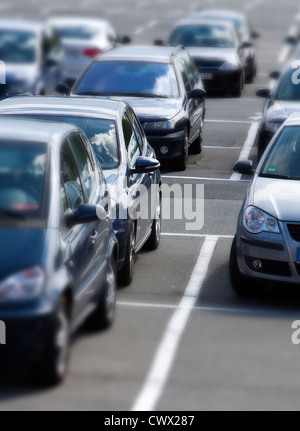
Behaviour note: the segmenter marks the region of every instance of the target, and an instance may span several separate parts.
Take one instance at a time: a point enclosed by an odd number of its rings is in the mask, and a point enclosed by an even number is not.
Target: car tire
[[[149,250],[155,250],[159,247],[161,238],[161,202],[162,204],[161,194],[159,193],[157,206],[156,209],[156,216],[154,220],[153,221],[151,234],[146,244],[146,248]]]
[[[185,128],[184,133],[183,145],[182,152],[181,156],[175,162],[175,169],[178,171],[185,171],[187,167],[189,150],[189,135],[188,130],[189,129]]]
[[[118,281],[120,285],[125,286],[129,286],[132,282],[134,273],[135,259],[135,253],[136,233],[135,224],[131,222],[128,234],[128,238],[127,240],[125,260],[123,266],[118,274]]]
[[[192,154],[196,155],[201,153],[202,151],[202,146],[203,140],[201,132],[199,136],[190,146],[189,153]]]
[[[251,294],[251,287],[254,291],[254,284],[252,280],[242,275],[238,267],[237,257],[237,253],[236,236],[235,236],[232,243],[230,254],[230,278],[232,286],[235,292],[240,296],[245,296]]]
[[[36,384],[44,386],[53,386],[62,383],[67,375],[69,359],[70,341],[70,314],[68,310],[68,302],[66,297],[62,297],[59,303],[54,319],[54,327],[51,335],[49,344],[45,352],[40,360],[31,365],[30,372],[32,379]]]
[[[107,273],[107,278],[105,287],[101,295],[96,309],[87,320],[87,324],[90,329],[98,331],[102,330],[107,329],[112,326],[114,320],[116,304],[117,279],[116,270],[116,263],[114,258],[112,257],[110,261]]]

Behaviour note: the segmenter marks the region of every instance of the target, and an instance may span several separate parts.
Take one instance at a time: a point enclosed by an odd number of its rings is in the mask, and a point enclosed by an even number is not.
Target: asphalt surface
[[[281,67],[284,52],[283,38],[294,23],[300,12],[298,0],[207,1],[201,5],[237,8],[248,12],[256,28],[263,35],[257,44],[259,69],[257,78],[252,85],[246,85],[242,98],[214,97],[208,99],[203,152],[200,156],[190,156],[188,169],[183,173],[164,171],[164,183],[171,184],[204,184],[204,225],[200,231],[186,230],[186,220],[164,220],[163,225],[163,236],[160,248],[155,252],[140,252],[137,259],[135,277],[132,286],[118,291],[118,305],[115,325],[111,330],[100,334],[92,334],[83,329],[74,339],[69,377],[64,385],[50,390],[41,390],[30,386],[25,370],[11,370],[0,375],[0,410],[158,410],[187,411],[198,410],[298,410],[300,406],[300,347],[292,345],[292,322],[300,317],[299,296],[285,286],[270,291],[251,299],[240,300],[232,290],[229,278],[228,261],[238,213],[248,185],[247,178],[232,178],[232,169],[246,144],[250,156],[255,165],[257,153],[255,131],[257,119],[262,110],[263,101],[254,96],[259,87],[269,85],[268,71]],[[136,43],[148,43],[157,38],[165,38],[176,20],[197,9],[199,2],[191,0],[127,0],[126,5],[120,0],[84,0],[81,4],[70,1],[31,0],[20,4],[20,0],[2,0],[0,7],[1,14],[24,16],[48,16],[63,13],[102,15],[110,19],[121,34],[129,34]]]

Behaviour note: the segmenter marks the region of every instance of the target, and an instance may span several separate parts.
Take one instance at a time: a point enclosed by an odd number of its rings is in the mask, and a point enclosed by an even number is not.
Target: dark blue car
[[[0,119],[0,320],[5,322],[7,331],[7,344],[0,349],[0,361],[14,360],[29,364],[34,379],[45,384],[54,384],[63,380],[67,370],[70,334],[87,319],[94,329],[109,327],[114,319],[116,288],[116,265],[118,257],[118,244],[113,231],[109,213],[103,205],[107,203],[107,184],[91,146],[85,135],[76,127],[58,123],[15,119]]]
[[[36,97],[6,99],[0,106],[0,116],[5,115],[26,118],[69,123],[81,128],[90,141],[106,178],[115,207],[113,225],[115,233],[119,242],[119,252],[118,271],[120,284],[127,285],[131,283],[134,271],[135,255],[145,244],[149,249],[156,249],[160,243],[161,223],[161,196],[160,192],[161,178],[159,170],[160,165],[155,156],[155,152],[149,144],[139,120],[130,106],[124,102],[96,98]]]

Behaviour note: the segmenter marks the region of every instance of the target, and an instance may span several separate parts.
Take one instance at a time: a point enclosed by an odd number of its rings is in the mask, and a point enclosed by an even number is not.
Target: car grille
[[[300,224],[288,224],[287,226],[290,234],[293,240],[297,242],[300,242]]]
[[[245,256],[245,261],[249,268],[253,271],[266,274],[280,276],[291,276],[291,272],[290,267],[288,262],[274,261],[273,260],[259,259],[253,257]],[[261,269],[256,269],[254,265],[252,264],[257,260],[258,260],[262,263]]]
[[[224,60],[208,59],[195,59],[195,62],[199,70],[208,69],[218,69],[225,63]]]

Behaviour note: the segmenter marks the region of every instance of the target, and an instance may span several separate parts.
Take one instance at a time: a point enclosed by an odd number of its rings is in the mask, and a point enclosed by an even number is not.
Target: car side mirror
[[[253,176],[255,171],[253,170],[252,165],[252,161],[250,160],[241,160],[237,161],[233,168],[233,171],[243,175],[248,175]]]
[[[254,39],[259,39],[261,36],[259,32],[255,31],[254,30],[251,34],[251,38]]]
[[[263,88],[265,89],[260,89],[256,92],[256,96],[264,98],[270,98],[271,94],[271,89],[267,88]]]
[[[53,57],[47,57],[45,60],[45,65],[48,69],[49,68],[55,67],[59,65],[59,63],[58,59],[57,59]]]
[[[290,36],[286,36],[284,40],[285,43],[291,45],[296,45],[298,42],[297,38],[293,36],[289,35]]]
[[[120,39],[120,42],[123,44],[130,44],[131,42],[131,38],[129,36],[125,35],[126,36],[122,36]]]
[[[281,74],[281,72],[279,71],[274,71],[270,72],[269,76],[271,79],[278,80]]]
[[[98,221],[106,218],[107,213],[103,207],[98,205],[81,204],[74,212],[70,211],[66,218],[66,223],[69,228],[78,225],[85,224]]]
[[[56,92],[63,95],[69,96],[71,92],[71,89],[65,84],[58,84],[55,88]]]
[[[250,41],[244,41],[240,46],[241,49],[252,48],[254,46],[252,42]]]
[[[160,162],[154,158],[144,157],[143,158],[142,156],[137,159],[135,168],[131,169],[131,173],[134,174],[141,174],[152,173],[160,168]]]
[[[195,89],[188,93],[188,99],[199,99],[203,100],[206,96],[206,91],[202,89]]]
[[[157,46],[165,46],[166,44],[163,40],[157,39],[154,41],[154,45]]]

